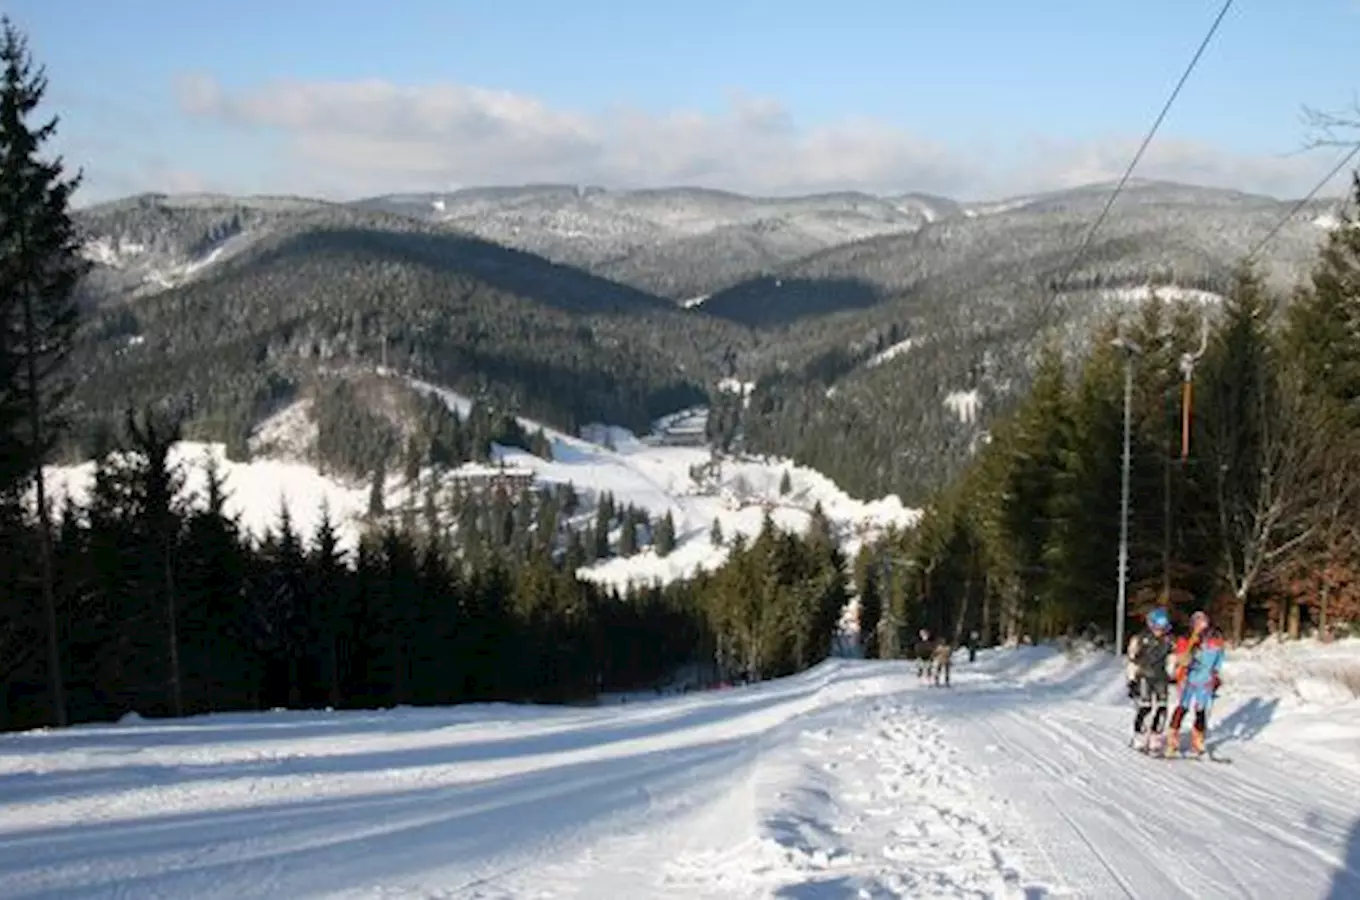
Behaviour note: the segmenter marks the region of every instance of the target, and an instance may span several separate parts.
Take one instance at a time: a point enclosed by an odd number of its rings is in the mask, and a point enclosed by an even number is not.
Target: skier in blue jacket
[[[1207,718],[1221,682],[1219,674],[1225,658],[1225,642],[1221,631],[1211,625],[1208,614],[1198,610],[1191,618],[1191,634],[1178,640],[1176,646],[1176,679],[1178,687],[1178,705],[1172,716],[1169,734],[1165,749],[1167,757],[1181,754],[1179,731],[1187,712],[1193,712],[1191,739],[1191,750],[1198,757],[1206,753]]]

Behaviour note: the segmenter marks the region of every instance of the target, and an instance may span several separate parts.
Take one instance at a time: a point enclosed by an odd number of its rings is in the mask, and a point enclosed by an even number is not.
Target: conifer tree
[[[184,715],[180,645],[179,599],[176,572],[182,516],[180,508],[184,474],[170,459],[171,451],[182,435],[179,422],[148,410],[142,413],[141,421],[129,412],[126,423],[131,450],[137,459],[135,487],[140,511],[139,529],[144,540],[142,558],[148,565],[148,581],[161,596],[165,627],[170,707],[176,717]]]
[[[861,646],[865,658],[877,658],[879,654],[878,630],[882,620],[883,606],[878,573],[879,563],[868,544],[860,548],[854,563],[854,576],[855,592],[859,601],[858,624]]]
[[[1342,210],[1336,227],[1330,230],[1308,284],[1299,291],[1288,309],[1283,337],[1284,348],[1290,363],[1300,371],[1305,388],[1332,407],[1328,412],[1337,432],[1354,434],[1360,431],[1360,225],[1354,211]],[[1353,176],[1352,207],[1360,207],[1360,172]]]
[[[659,556],[666,557],[675,550],[676,540],[675,525],[671,511],[667,510],[657,525],[654,537],[656,551]]]
[[[77,326],[78,308],[73,291],[88,265],[79,256],[80,239],[70,211],[71,198],[80,182],[80,174],[66,179],[63,160],[43,158],[43,148],[56,134],[57,118],[35,126],[30,120],[43,101],[48,86],[44,68],[34,66],[25,38],[8,18],[0,18],[0,219],[0,337],[0,433],[8,449],[0,457],[0,494],[8,495],[26,480],[34,486],[39,524],[38,547],[47,639],[47,664],[53,719],[59,727],[68,721],[56,606],[52,526],[43,471],[45,459],[60,434],[59,414],[69,380],[62,377]]]

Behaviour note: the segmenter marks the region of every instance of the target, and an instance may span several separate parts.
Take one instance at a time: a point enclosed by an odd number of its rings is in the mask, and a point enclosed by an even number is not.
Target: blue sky
[[[1219,0],[937,0],[745,0],[648,0],[396,0],[379,4],[349,0],[247,0],[218,4],[163,0],[0,0],[0,7],[26,31],[51,80],[51,107],[63,116],[61,150],[87,170],[86,202],[135,191],[203,189],[354,196],[389,191],[532,181],[585,181],[619,186],[684,183],[772,193],[848,188],[883,191],[921,190],[983,198],[1116,177],[1221,5]],[[1360,0],[1238,0],[1164,126],[1141,174],[1289,195],[1306,191],[1336,156],[1326,151],[1294,156],[1306,137],[1300,105],[1340,108],[1350,104],[1359,85]]]

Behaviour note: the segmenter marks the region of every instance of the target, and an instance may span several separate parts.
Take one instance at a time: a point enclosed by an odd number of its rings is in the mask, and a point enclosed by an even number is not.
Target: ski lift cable
[[[1188,80],[1233,4],[1233,0],[1225,1],[1143,140],[1100,212],[1086,232],[1081,242],[1060,275],[1051,285],[1052,290],[1040,314],[1040,329],[1042,329],[1061,291],[1063,284],[1071,275],[1090,245],[1096,233],[1107,218],[1114,204]]]
[[[1290,209],[1251,250],[1247,255],[1248,260],[1254,259],[1259,252],[1270,243],[1290,220],[1307,204],[1344,168],[1360,154],[1360,142],[1357,142],[1314,186],[1307,194],[1293,205]]]

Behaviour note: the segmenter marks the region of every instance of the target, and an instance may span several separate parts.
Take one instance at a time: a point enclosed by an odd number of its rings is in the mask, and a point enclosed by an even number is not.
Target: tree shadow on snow
[[[1328,892],[1324,900],[1357,900],[1360,896],[1360,818],[1353,825],[1349,834],[1342,867],[1335,872]]]
[[[527,850],[545,840],[559,845],[563,835],[604,827],[616,833],[627,828],[630,814],[649,816],[651,798],[738,770],[744,754],[755,753],[758,742],[737,738],[548,768],[463,784],[439,785],[367,795],[269,804],[264,793],[261,806],[201,811],[11,831],[0,837],[0,877],[10,885],[9,898],[35,898],[55,891],[111,891],[134,896],[193,896],[200,892],[222,894],[251,881],[262,896],[294,896],[349,890],[399,877],[428,882],[431,872],[447,869],[446,879],[474,876],[458,864],[498,856],[511,849]],[[385,762],[376,757],[367,766],[379,769]]]
[[[175,786],[198,782],[270,777],[329,776],[441,766],[570,752],[600,750],[614,744],[715,726],[809,699],[827,684],[827,679],[807,675],[794,680],[766,683],[716,694],[586,710],[541,710],[542,719],[479,709],[398,710],[392,715],[338,714],[306,727],[184,727],[176,724],[139,731],[54,732],[34,737],[51,738],[51,742],[19,741],[9,751],[58,752],[72,745],[90,755],[134,756],[143,749],[179,745],[191,750],[216,744],[327,738],[326,748],[278,746],[240,758],[201,763],[159,762],[84,766],[66,771],[0,774],[0,794],[8,803],[114,793],[131,789]],[[459,740],[456,731],[445,741],[409,747],[358,747],[344,753],[345,740],[421,731],[432,733],[461,726],[504,725],[507,721],[533,730],[503,737]],[[868,665],[861,671],[839,672],[834,682],[842,684],[882,674]]]
[[[147,747],[218,745],[325,738],[331,740],[378,733],[427,732],[449,727],[514,724],[547,725],[575,728],[591,725],[592,720],[618,720],[617,707],[570,707],[566,705],[500,702],[474,702],[454,705],[325,711],[313,710],[252,711],[208,714],[177,719],[145,719],[134,724],[94,723],[63,729],[0,734],[0,757],[75,750],[116,755]],[[740,713],[814,692],[828,683],[823,674],[814,669],[789,679],[758,683],[725,692],[717,712]],[[637,721],[644,709],[648,715],[693,714],[719,695],[711,691],[630,704],[630,720]],[[880,676],[882,672],[866,668],[859,672],[841,672],[835,680],[843,682]]]

